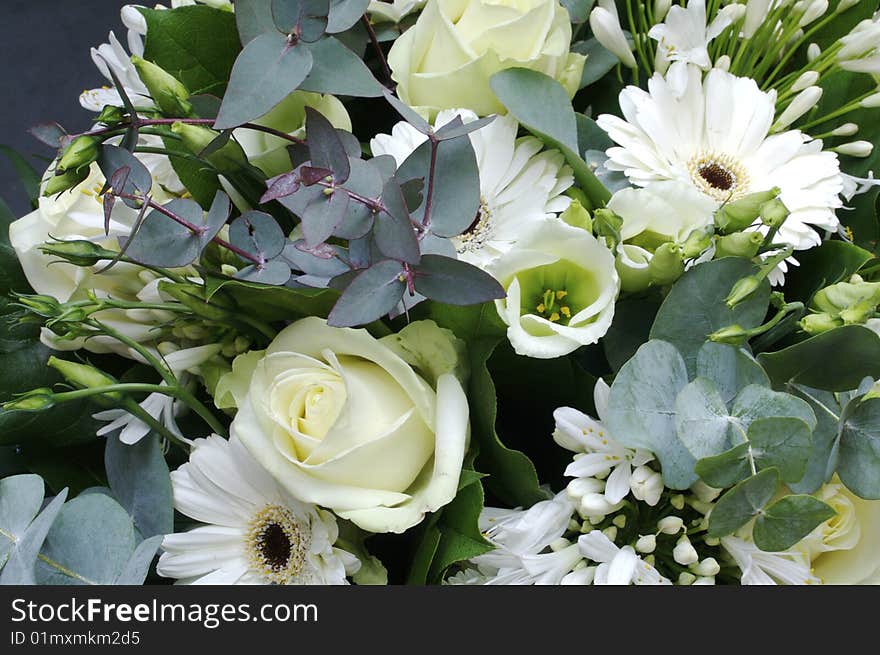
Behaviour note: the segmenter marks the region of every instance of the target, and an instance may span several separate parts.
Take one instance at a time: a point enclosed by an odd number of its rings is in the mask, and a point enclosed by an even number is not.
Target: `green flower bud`
[[[836,314],[858,305],[866,304],[875,307],[880,303],[880,283],[870,283],[862,281],[855,275],[850,282],[843,282],[825,288],[816,293],[813,299],[812,307],[822,312]]]
[[[652,256],[648,251],[630,244],[622,244],[618,246],[615,265],[621,284],[622,291],[632,293],[642,291],[651,286],[652,282],[650,267]]]
[[[799,327],[808,334],[813,335],[818,335],[843,326],[843,320],[832,316],[826,313],[819,313],[805,316],[799,323]]]
[[[705,250],[711,246],[714,229],[712,225],[707,227],[694,230],[690,233],[684,243],[680,244],[685,258],[690,259],[700,256]]]
[[[103,248],[93,242],[82,240],[59,242],[50,242],[38,247],[42,252],[81,267],[95,266],[98,262],[114,259],[119,253]]]
[[[587,207],[591,206],[589,199],[585,193],[579,188],[573,186],[565,191],[565,195],[579,202],[582,206]]]
[[[98,157],[101,140],[96,137],[88,136],[80,136],[72,141],[65,149],[56,167],[56,172],[79,171],[88,168]]]
[[[574,227],[580,228],[592,233],[592,220],[589,213],[577,199],[574,199],[566,210],[559,216],[563,221]]]
[[[780,188],[775,188],[768,191],[750,194],[736,201],[726,204],[718,210],[715,216],[715,224],[722,233],[727,234],[745,229],[754,223],[760,217],[762,205],[776,198],[780,192]]]
[[[732,308],[742,302],[761,286],[763,278],[756,276],[752,276],[741,279],[736,282],[726,300],[727,305]]]
[[[855,304],[840,312],[839,316],[846,325],[863,324],[869,319],[873,317],[876,312],[877,304],[873,302],[865,301]]]
[[[660,286],[671,284],[678,280],[683,275],[685,268],[684,257],[681,246],[671,243],[665,243],[656,250],[649,264],[649,270],[653,284]]]
[[[762,222],[769,227],[777,229],[782,226],[790,214],[789,210],[780,199],[776,198],[762,205],[760,213]]]
[[[43,195],[47,197],[61,193],[77,186],[89,177],[89,169],[85,168],[78,171],[74,170],[68,171],[64,173],[59,173],[49,179],[44,186]]]
[[[764,236],[759,232],[751,231],[753,232],[738,232],[720,237],[716,242],[716,250],[715,259],[731,256],[736,257],[752,258],[756,255],[764,240]]]
[[[13,400],[3,403],[2,408],[5,411],[20,411],[35,412],[49,409],[55,405],[54,394],[52,390],[48,388],[38,388],[19,396]]]
[[[709,335],[710,340],[717,343],[723,343],[736,346],[741,345],[747,341],[749,337],[749,333],[739,325],[732,325],[721,329]]]
[[[218,137],[219,133],[206,127],[179,122],[175,122],[171,128],[172,132],[180,136],[185,147],[194,154],[199,155]],[[220,172],[233,172],[238,170],[247,163],[246,154],[239,144],[230,139],[227,143],[207,156],[206,160],[216,167]]]
[[[18,297],[18,303],[24,306],[33,313],[48,318],[57,317],[62,314],[62,309],[61,305],[57,299],[51,296],[45,295],[24,295]]]
[[[117,380],[98,369],[90,365],[60,359],[51,355],[47,361],[48,366],[56,370],[70,383],[80,388],[95,388],[116,385]],[[125,398],[121,393],[111,392],[102,395],[113,401],[120,402]]]
[[[601,208],[594,211],[593,218],[593,224],[594,230],[597,236],[606,237],[615,245],[621,241],[620,231],[623,224],[622,218],[612,211],[606,208]]]
[[[96,119],[96,122],[108,125],[114,125],[122,122],[125,117],[125,113],[124,110],[118,107],[107,105],[102,110]]]
[[[204,299],[204,290],[201,286],[193,284],[179,284],[163,281],[158,284],[160,291],[168,295],[188,308],[197,316],[212,321],[222,321],[230,318],[230,310],[235,309],[235,304],[220,292],[213,295],[210,302]]]
[[[193,106],[188,100],[190,94],[187,88],[179,80],[157,65],[138,56],[132,56],[132,61],[141,79],[148,90],[155,103],[164,114],[174,116],[188,117],[192,114]]]

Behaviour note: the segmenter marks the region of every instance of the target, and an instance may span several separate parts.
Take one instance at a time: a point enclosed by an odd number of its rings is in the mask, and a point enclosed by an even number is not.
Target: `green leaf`
[[[740,392],[734,402],[730,413],[737,419],[737,423],[746,431],[752,421],[764,418],[792,418],[802,420],[812,431],[817,423],[816,418],[809,404],[801,399],[786,393],[777,392],[760,385],[749,385]]]
[[[262,321],[273,322],[291,320],[308,316],[319,316],[326,318],[340,294],[333,289],[322,289],[270,287],[241,280],[208,277],[206,281],[207,296],[211,297],[221,289],[235,301],[239,312],[252,316],[258,316]]]
[[[493,303],[487,303],[477,306],[459,306],[449,305],[437,302],[433,302],[428,305],[429,317],[442,327],[449,329],[459,338],[468,342],[477,340],[481,338],[493,338],[497,341],[505,335],[507,327],[500,318]]]
[[[194,262],[199,256],[203,245],[198,235],[185,226],[172,219],[158,210],[152,210],[145,218],[139,228],[125,244],[127,257],[142,264],[170,268],[186,266]],[[203,221],[203,213],[200,205],[189,199],[175,199],[164,205],[168,210],[194,225],[200,225]]]
[[[400,262],[392,260],[381,260],[368,269],[358,274],[345,290],[337,301],[328,317],[328,323],[333,326],[348,327],[368,324],[380,318],[394,309],[400,301],[406,289],[406,283],[402,280],[403,267]]]
[[[40,509],[44,498],[44,483],[38,475],[24,474],[0,479],[0,570],[0,584],[35,585],[34,568],[42,544],[66,497],[66,490],[54,498],[41,513]]]
[[[706,484],[719,489],[728,488],[749,477],[751,473],[749,454],[750,447],[749,443],[742,443],[721,454],[701,459],[696,464],[695,471]]]
[[[435,513],[424,522],[421,535],[412,560],[406,581],[406,585],[427,585],[431,566],[443,535],[435,525],[441,513]]]
[[[612,368],[616,373],[634,355],[640,346],[649,340],[649,332],[661,304],[662,300],[654,295],[642,298],[629,297],[618,300],[615,309],[615,318],[609,330],[601,341],[607,359]]]
[[[753,531],[754,543],[762,550],[770,552],[784,551],[795,545],[814,530],[819,525],[835,516],[836,512],[830,506],[814,497],[807,495],[790,495],[780,499],[761,513],[756,520]]]
[[[752,384],[769,387],[770,381],[763,369],[748,353],[741,349],[730,345],[711,342],[707,342],[698,350],[696,372],[697,376],[711,380],[715,385],[725,403],[729,404],[743,388]]]
[[[265,115],[292,92],[298,88],[312,69],[313,59],[312,52],[300,44],[292,47],[284,35],[277,32],[262,34],[247,44],[235,62],[219,114],[213,127],[218,130],[232,128]]]
[[[591,38],[572,45],[571,51],[587,56],[579,86],[582,89],[597,82],[614,69],[619,62],[618,58],[603,46],[595,38]]]
[[[284,233],[274,218],[265,212],[250,211],[241,215],[230,224],[229,233],[229,242],[234,246],[264,261],[272,259],[280,254],[284,248],[286,241]]]
[[[819,247],[798,253],[797,258],[801,266],[791,268],[786,276],[785,291],[786,297],[789,301],[798,300],[808,304],[816,292],[825,287],[847,280],[873,258],[872,253],[853,244],[838,240],[829,240],[822,243]]]
[[[704,378],[697,378],[682,389],[675,400],[675,429],[679,440],[696,459],[702,459],[720,454],[731,447],[728,434],[730,418],[726,404],[712,381]]]
[[[312,54],[312,67],[304,82],[299,86],[301,90],[338,95],[358,97],[378,97],[382,95],[384,88],[375,78],[361,58],[335,37],[328,37],[317,42],[302,45]]]
[[[610,193],[598,180],[578,151],[578,129],[574,111],[566,92],[558,82],[543,73],[522,68],[511,68],[498,72],[491,78],[490,85],[499,100],[522,125],[544,141],[551,147],[559,149],[572,167],[576,181],[590,199],[594,206],[605,205],[610,199]]]
[[[429,299],[451,304],[464,305],[476,305],[499,298],[503,298],[506,294],[500,284],[489,274],[465,262],[438,255],[423,255],[419,264],[414,269],[416,274],[415,283],[415,290]]]
[[[141,542],[136,548],[120,573],[113,582],[114,585],[138,585],[142,584],[146,577],[153,559],[161,544],[163,539],[163,535],[157,535]]]
[[[136,548],[136,539],[134,526],[127,512],[115,501],[104,493],[82,495],[66,503],[61,509],[46,538],[36,570],[36,577],[39,584],[69,585],[74,584],[113,584],[126,569],[128,563]]]
[[[129,445],[121,443],[116,432],[107,438],[105,453],[105,464],[108,481],[114,497],[129,513],[141,535],[146,538],[173,532],[173,521],[174,515],[170,475],[158,438],[151,433],[135,444]]]
[[[731,534],[743,526],[760,513],[776,492],[778,484],[778,474],[776,470],[771,468],[762,471],[738,484],[722,496],[718,501],[709,517],[709,523],[708,532],[710,536],[719,537]]]
[[[272,0],[246,0],[238,2],[234,14],[242,45],[246,44],[261,34],[277,31],[272,13]]]
[[[859,324],[838,328],[810,338],[777,352],[759,354],[758,360],[776,386],[792,383],[829,391],[846,391],[856,388],[864,377],[880,378],[880,336]]]
[[[147,22],[147,33],[143,58],[155,63],[181,81],[194,94],[207,92],[220,97],[225,91],[235,60],[241,49],[233,13],[204,6],[186,6],[175,9],[165,10],[140,9]]]
[[[794,483],[802,479],[810,456],[812,432],[809,425],[796,418],[777,418],[758,418],[749,425],[747,434],[753,456],[759,469],[776,467],[783,482]]]
[[[832,477],[836,463],[835,445],[838,438],[840,418],[843,413],[843,409],[835,394],[792,384],[791,390],[810,405],[817,419],[817,425],[813,432],[811,452],[804,477],[796,483],[789,484],[789,488],[795,493],[800,494],[814,493]]]
[[[865,499],[880,500],[880,398],[872,398],[868,399],[856,398],[847,405],[842,418],[839,447],[838,474],[845,485],[855,494]]]
[[[3,153],[9,160],[17,174],[20,182],[23,186],[32,207],[36,208],[40,196],[41,174],[20,154],[8,146],[4,145],[0,145],[0,153]]]
[[[679,393],[689,382],[684,360],[672,344],[658,340],[651,340],[640,348],[632,359],[620,370],[611,388],[606,423],[609,430],[625,446],[645,449],[654,453],[660,462],[666,486],[675,489],[686,489],[698,479],[694,472],[695,459],[676,435],[676,399]]]
[[[342,32],[349,29],[355,25],[366,12],[371,0],[331,0],[330,5],[330,12],[326,31],[331,34]]]
[[[690,376],[696,372],[697,355],[710,334],[722,328],[735,324],[747,329],[761,325],[766,315],[769,302],[769,284],[765,283],[744,301],[732,309],[727,306],[726,299],[736,281],[755,273],[754,265],[748,260],[736,258],[724,258],[695,266],[677,281],[661,307],[651,330],[650,337],[667,341],[675,346],[684,358]]]
[[[202,163],[193,160],[190,153],[181,151],[177,141],[163,137],[164,148],[173,154],[168,155],[172,167],[184,186],[193,198],[197,202],[204,208],[209,207],[216,193],[221,187],[219,179],[215,169],[206,162]],[[179,153],[176,157],[174,153]]]

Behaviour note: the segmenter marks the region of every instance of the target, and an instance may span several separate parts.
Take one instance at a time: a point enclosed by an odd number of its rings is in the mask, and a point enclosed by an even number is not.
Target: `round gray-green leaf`
[[[778,484],[778,472],[771,468],[762,471],[738,484],[720,498],[709,517],[708,534],[714,537],[722,537],[733,533],[759,514],[776,493]]]
[[[784,551],[795,545],[814,530],[819,525],[833,517],[836,513],[830,506],[814,497],[807,495],[789,495],[781,499],[759,514],[756,520],[753,531],[754,542],[762,550],[770,552]]]
[[[856,398],[845,409],[842,421],[839,448],[838,474],[845,485],[855,494],[865,499],[880,500],[880,398],[873,398],[866,400]]]

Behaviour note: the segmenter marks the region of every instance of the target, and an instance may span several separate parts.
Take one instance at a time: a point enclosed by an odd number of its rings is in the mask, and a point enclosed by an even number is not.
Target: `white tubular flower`
[[[800,76],[791,86],[791,91],[796,92],[802,91],[816,84],[820,78],[820,74],[815,71],[807,71]]]
[[[778,118],[770,130],[777,133],[785,129],[815,107],[823,95],[823,89],[817,86],[813,86],[805,89],[796,96]]]
[[[829,0],[803,0],[795,4],[795,11],[805,11],[799,20],[799,26],[804,27],[815,21],[826,13],[829,7]]]
[[[844,155],[860,158],[867,158],[873,153],[874,145],[868,141],[861,140],[843,144],[833,148],[834,152]]]
[[[112,409],[93,414],[93,419],[110,422],[97,431],[97,436],[103,436],[121,428],[119,438],[122,443],[133,446],[150,432],[151,428],[143,421],[122,409]],[[222,346],[218,343],[163,353],[163,360],[182,385],[186,383],[186,373],[197,371],[198,366],[220,352]],[[171,433],[185,441],[189,441],[183,435],[176,422],[176,416],[187,406],[178,401],[172,396],[160,393],[151,393],[140,404],[141,408],[164,425]],[[137,353],[132,353],[132,359],[138,359]]]
[[[654,19],[659,22],[665,18],[669,11],[672,5],[672,0],[655,0],[654,5]]]
[[[605,245],[585,230],[570,226],[557,219],[548,219],[520,241],[517,248],[500,257],[489,270],[507,292],[507,298],[495,302],[499,316],[508,325],[507,336],[518,355],[547,359],[567,355],[582,346],[597,343],[610,327],[620,284],[612,253]]]
[[[113,32],[109,33],[109,42],[91,50],[92,59],[101,74],[112,84],[111,68],[119,80],[125,91],[136,107],[150,108],[154,106],[148,90],[141,80],[129,55]],[[99,112],[107,105],[122,106],[122,99],[117,89],[108,86],[84,91],[80,97],[80,104],[87,110]],[[136,55],[144,53],[142,44],[138,53],[132,45],[136,46],[140,42],[138,37],[129,39],[129,46]]]
[[[563,194],[573,183],[572,171],[564,162],[562,154],[555,150],[545,151],[542,141],[530,136],[516,138],[519,126],[513,116],[496,116],[491,123],[469,135],[476,157],[479,171],[481,200],[478,214],[473,225],[463,234],[452,239],[460,259],[484,269],[502,255],[510,251],[532,229],[568,208],[571,199]],[[394,125],[391,135],[379,134],[370,141],[373,156],[392,155],[399,166],[428,138],[404,121]],[[476,121],[477,115],[468,110],[441,110],[434,125],[438,129],[459,115],[465,123]]]
[[[708,70],[712,65],[708,51],[708,44],[734,22],[739,19],[745,10],[743,6],[736,4],[729,5],[720,10],[711,23],[707,25],[706,5],[705,0],[690,0],[686,8],[676,5],[670,8],[664,22],[653,26],[647,35],[658,42],[658,49],[667,62],[677,61],[693,64],[704,70]]]
[[[631,490],[633,483],[633,467],[641,467],[653,459],[652,453],[642,450],[634,450],[626,448],[615,441],[602,423],[572,408],[562,407],[554,411],[556,426],[553,437],[557,444],[578,454],[565,471],[565,475],[579,479],[587,479],[611,469],[605,484],[604,497],[611,506],[619,503]],[[599,378],[594,388],[594,402],[600,419],[604,419],[607,409],[609,386]]]
[[[625,119],[603,114],[597,122],[619,146],[607,150],[609,170],[622,171],[636,186],[646,186],[652,182],[677,179],[688,183],[719,205],[752,193],[776,187],[781,189],[780,198],[791,213],[779,232],[779,239],[799,250],[819,246],[822,237],[814,230],[835,231],[839,224],[835,211],[842,206],[843,180],[835,153],[822,151],[823,143],[795,130],[769,135],[775,114],[776,92],[762,92],[753,80],[714,69],[703,77],[698,69],[690,67],[685,93],[677,97],[671,83],[658,74],[650,80],[648,93],[631,86],[621,93],[620,103]]]
[[[599,564],[595,574],[594,585],[668,585],[672,583],[660,574],[655,568],[640,558],[631,546],[617,547],[602,531],[595,530],[578,538],[578,547],[583,557]]]
[[[613,0],[599,0],[597,7],[592,10],[589,19],[590,26],[596,39],[604,47],[617,57],[626,68],[636,68],[637,64],[632,52],[632,49],[621,27],[616,6]]]
[[[745,20],[743,28],[743,35],[746,39],[753,37],[769,13],[772,4],[775,4],[775,0],[749,0],[746,4],[746,9]]]
[[[811,573],[809,557],[805,554],[791,551],[775,553],[762,551],[753,543],[737,537],[730,536],[721,538],[721,545],[728,552],[742,572],[741,585],[774,585],[778,584],[797,585],[820,584],[821,580]]]
[[[665,487],[663,482],[662,475],[648,466],[643,465],[634,470],[630,481],[630,485],[633,495],[636,499],[644,502],[650,506],[656,506],[659,501]]]
[[[260,467],[236,439],[228,441],[216,435],[204,439],[197,439],[189,461],[171,474],[175,508],[186,516],[205,524],[187,532],[166,535],[156,572],[165,577],[174,578],[181,584],[347,584],[347,576],[356,573],[361,563],[355,556],[334,546],[338,536],[336,520],[332,513],[300,501],[289,494]]]
[[[388,2],[380,0],[371,0],[368,6],[367,11],[374,23],[385,22],[399,23],[403,18],[415,12],[421,10],[424,6],[427,0],[395,0],[392,2]]]
[[[518,585],[545,584],[558,585],[572,571],[582,559],[577,546],[560,544],[560,539],[567,529],[574,509],[572,503],[564,492],[553,499],[537,503],[528,510],[505,510],[488,507],[480,515],[480,529],[496,549],[472,559],[471,563],[476,566],[484,578],[478,584],[495,585],[509,584]],[[557,547],[556,551],[551,551],[551,545]]]

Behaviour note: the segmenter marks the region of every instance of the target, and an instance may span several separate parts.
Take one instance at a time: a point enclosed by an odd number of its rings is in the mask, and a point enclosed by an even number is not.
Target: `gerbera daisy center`
[[[491,238],[493,225],[491,220],[492,214],[485,199],[481,197],[480,206],[473,222],[469,228],[455,239],[457,254],[471,253],[479,251],[483,246],[485,242]]]
[[[749,186],[749,177],[743,166],[734,158],[728,155],[721,155],[714,153],[701,153],[694,156],[688,163],[688,167],[691,179],[697,188],[705,194],[719,201],[729,201],[744,196]]]
[[[289,584],[302,571],[309,544],[309,533],[288,508],[276,505],[267,505],[253,517],[248,527],[246,545],[248,561],[252,567],[273,584]]]

